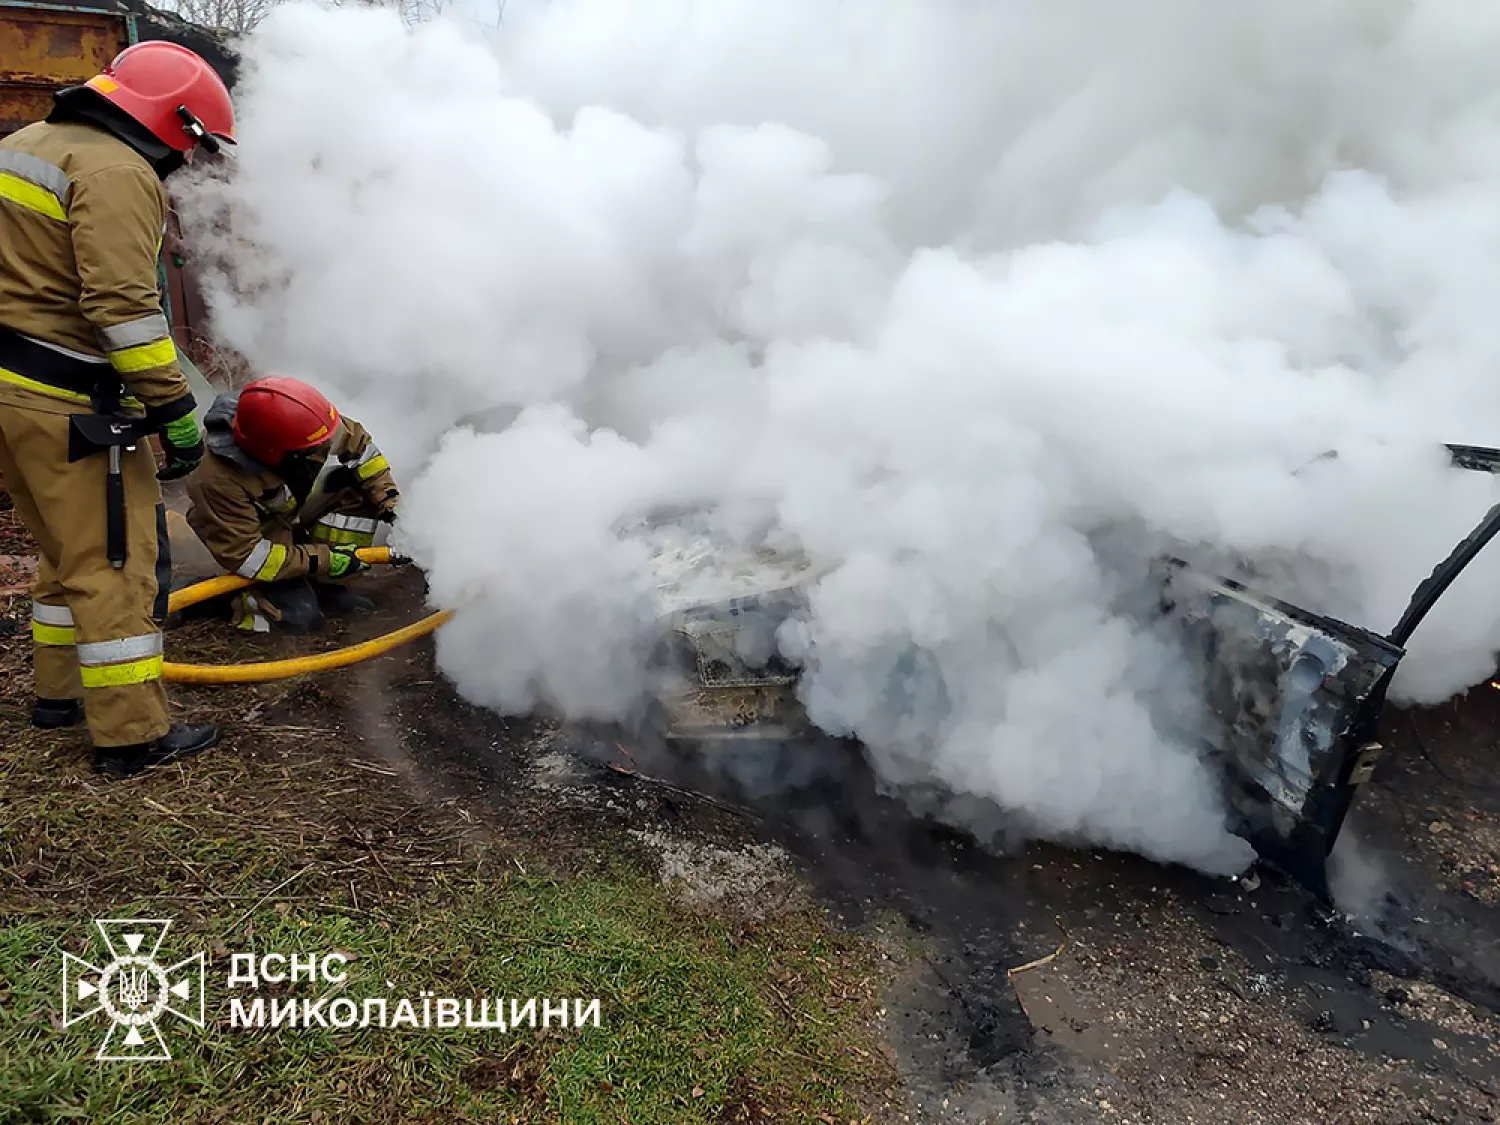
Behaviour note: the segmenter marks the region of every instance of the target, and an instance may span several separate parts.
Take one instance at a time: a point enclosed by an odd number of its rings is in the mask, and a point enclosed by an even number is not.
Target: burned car
[[[749,741],[791,742],[814,733],[796,694],[800,669],[784,660],[776,638],[782,624],[806,609],[806,589],[821,573],[806,559],[778,551],[727,552],[714,536],[681,519],[656,521],[648,532],[661,582],[657,591],[666,637],[652,663],[664,673],[658,697],[663,709],[659,722],[666,737],[679,742],[712,745]]]
[[[1498,504],[1419,586],[1391,632],[1382,635],[1259,592],[1249,585],[1168,557],[1155,570],[1160,620],[1201,671],[1200,685],[1210,721],[1196,738],[1221,778],[1232,829],[1251,843],[1259,855],[1325,899],[1330,897],[1326,863],[1360,786],[1371,778],[1383,750],[1377,736],[1388,689],[1412,633],[1467,565],[1500,530]],[[806,608],[805,589],[819,574],[807,561],[763,551],[725,562],[710,538],[677,527],[675,540],[659,543],[667,642],[659,659],[673,670],[675,687],[661,695],[666,737],[712,748],[747,740],[792,741],[815,734],[797,698],[798,669],[785,661],[775,642],[780,625]],[[1500,449],[1448,446],[1454,465],[1477,472],[1500,473]]]

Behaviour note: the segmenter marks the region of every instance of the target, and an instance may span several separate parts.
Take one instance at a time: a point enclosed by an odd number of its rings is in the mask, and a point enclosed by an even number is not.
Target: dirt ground
[[[1035,843],[997,851],[919,819],[882,793],[847,744],[738,747],[712,757],[613,732],[495,714],[466,705],[436,671],[426,642],[360,667],[357,674],[270,685],[236,697],[233,723],[315,728],[357,749],[367,771],[459,824],[476,824],[565,860],[628,837],[686,902],[771,924],[795,903],[818,903],[859,943],[849,958],[887,964],[868,1028],[891,1064],[858,1098],[870,1122],[1493,1122],[1500,1111],[1500,779],[1495,763],[1500,691],[1485,686],[1442,708],[1387,714],[1386,759],[1357,806],[1341,883],[1359,919],[1326,913],[1306,892],[1264,869],[1246,881],[1212,880],[1124,855],[1084,853]],[[420,612],[421,575],[408,570],[361,579],[382,605],[377,617],[349,626],[350,638],[379,632]],[[172,654],[221,660],[259,642],[226,637],[218,622],[194,621],[169,634]],[[0,588],[25,581],[27,544],[0,516]],[[179,702],[229,713],[207,689],[178,692]],[[24,636],[0,639],[16,655]]]
[[[1500,920],[1482,890],[1500,858],[1493,849],[1494,803],[1485,787],[1495,700],[1482,695],[1414,718],[1421,729],[1451,721],[1444,765],[1463,785],[1437,775],[1411,739],[1401,737],[1414,716],[1392,714],[1389,767],[1373,782],[1356,829],[1363,888],[1382,916],[1361,923],[1371,938],[1320,908],[1302,889],[1263,869],[1248,884],[1208,879],[1122,855],[1083,854],[1037,844],[1000,856],[907,815],[830,764],[836,787],[814,783],[792,803],[780,796],[771,834],[801,859],[805,877],[856,926],[873,911],[897,909],[921,953],[888,998],[887,1039],[896,1048],[913,1121],[1332,1122],[1490,1121],[1500,1106],[1497,944]]]

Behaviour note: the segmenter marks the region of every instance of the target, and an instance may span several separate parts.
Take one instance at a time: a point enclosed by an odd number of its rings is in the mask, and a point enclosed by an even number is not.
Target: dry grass
[[[885,970],[871,946],[836,931],[811,907],[761,923],[685,910],[604,828],[543,855],[527,825],[414,784],[404,768],[363,753],[338,691],[318,680],[174,692],[174,705],[225,727],[222,747],[191,762],[121,783],[97,779],[80,733],[39,734],[25,726],[30,697],[25,597],[0,599],[0,1067],[0,1121],[473,1121],[659,1122],[856,1120],[892,1080],[891,1066],[870,1029]],[[335,951],[350,953],[350,996],[416,997],[424,987],[454,998],[597,996],[604,1002],[601,1030],[564,1033],[379,1030],[247,1031],[228,1027],[228,957],[236,951]],[[175,1039],[180,1057],[170,1065],[102,1066],[89,1058],[102,1028],[59,1029],[58,967],[63,951],[86,956],[92,917],[172,917],[183,953],[208,949],[210,1027]],[[265,658],[264,644],[201,620],[169,634],[174,655],[201,661]],[[298,642],[304,648],[337,643],[326,637]]]

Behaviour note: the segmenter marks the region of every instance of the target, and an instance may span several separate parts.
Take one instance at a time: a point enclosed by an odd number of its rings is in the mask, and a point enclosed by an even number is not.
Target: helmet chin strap
[[[332,456],[332,437],[318,446],[287,454],[274,470],[298,499],[299,504],[304,504],[318,490],[320,483],[328,472],[336,467],[336,461]]]

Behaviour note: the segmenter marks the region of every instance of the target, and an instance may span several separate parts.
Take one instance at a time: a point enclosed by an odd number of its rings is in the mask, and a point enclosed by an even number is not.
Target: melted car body
[[[1500,529],[1498,504],[1417,588],[1399,622],[1384,635],[1262,593],[1241,582],[1166,558],[1155,571],[1157,622],[1196,671],[1204,716],[1191,735],[1219,777],[1232,830],[1249,841],[1262,859],[1284,870],[1325,900],[1329,897],[1327,862],[1360,786],[1370,779],[1381,754],[1378,732],[1388,689],[1412,633],[1450,585]],[[675,685],[662,696],[668,737],[709,747],[745,740],[791,741],[815,733],[798,700],[798,669],[784,659],[775,640],[783,623],[806,612],[806,588],[819,574],[796,556],[751,552],[724,566],[710,538],[678,529],[676,542],[658,552],[664,562],[663,615]],[[1500,450],[1470,446],[1448,446],[1455,467],[1500,473]],[[706,585],[693,577],[710,570],[717,577]]]

